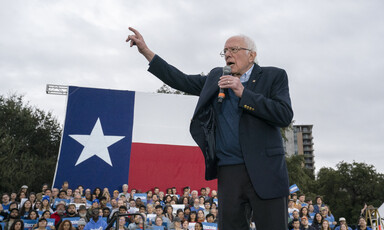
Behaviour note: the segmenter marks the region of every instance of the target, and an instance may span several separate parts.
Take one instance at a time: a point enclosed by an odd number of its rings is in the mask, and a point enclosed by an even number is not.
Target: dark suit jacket
[[[285,154],[280,129],[289,125],[293,117],[289,93],[287,74],[284,70],[273,67],[262,67],[255,65],[247,85],[240,100],[239,105],[242,110],[239,127],[240,143],[246,167],[256,192],[262,199],[267,199],[287,196],[289,192],[288,176],[285,159]],[[214,68],[207,76],[197,75],[186,75],[156,55],[150,64],[149,71],[171,87],[199,97],[191,123],[190,130],[192,136],[204,154],[206,166],[206,180],[217,179],[217,160],[215,154],[215,116],[212,103],[217,103],[218,88],[218,81],[223,72],[222,68]]]

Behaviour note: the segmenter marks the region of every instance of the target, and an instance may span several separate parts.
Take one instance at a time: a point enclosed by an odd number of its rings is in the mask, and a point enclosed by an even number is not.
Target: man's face
[[[54,188],[52,192],[52,193],[53,196],[57,196],[59,192],[60,191],[56,188]]]
[[[59,205],[56,210],[59,215],[63,215],[65,211],[65,209],[64,205]]]
[[[45,190],[44,195],[45,193],[45,195],[50,197],[52,194],[51,190]]]
[[[156,208],[156,213],[157,215],[161,215],[163,212],[162,208]]]
[[[295,210],[292,214],[294,218],[298,219],[299,215],[299,212],[296,211]]]
[[[48,187],[48,185],[43,185],[42,187],[42,191],[45,191]]]
[[[67,211],[70,213],[76,213],[76,207],[73,205],[71,205],[69,206]]]
[[[294,223],[293,221],[293,226],[295,229],[299,229],[300,227],[300,222],[299,221],[295,221]]]
[[[209,210],[210,208],[210,204],[211,203],[207,202],[205,203],[204,204],[205,210]]]
[[[122,188],[124,193],[127,193],[128,189],[128,185],[123,185],[123,187]]]
[[[304,202],[305,200],[305,196],[303,195],[302,194],[299,198],[300,203],[301,202]]]
[[[12,210],[10,214],[10,216],[14,219],[18,217],[19,213],[19,211],[17,210]]]
[[[206,195],[206,190],[204,189],[201,190],[201,195],[204,196]]]
[[[232,71],[232,75],[241,77],[240,76],[243,74],[252,66],[254,62],[254,58],[256,54],[255,52],[248,51],[243,49],[235,53],[228,51],[225,54],[225,60],[227,65],[231,67]],[[224,49],[228,49],[236,47],[244,48],[248,48],[243,38],[234,36],[228,39],[225,44]]]
[[[209,223],[213,223],[214,221],[213,217],[211,216],[210,215],[207,219],[208,224]]]
[[[61,199],[65,199],[66,198],[66,194],[63,190],[61,193],[60,191],[59,198]]]
[[[110,210],[108,209],[104,209],[103,212],[103,217],[108,217],[110,214]]]
[[[100,212],[101,211],[97,208],[96,208],[92,210],[92,218],[95,219],[93,220],[98,219]]]
[[[2,202],[6,204],[9,202],[10,198],[7,194],[4,194],[2,197]]]

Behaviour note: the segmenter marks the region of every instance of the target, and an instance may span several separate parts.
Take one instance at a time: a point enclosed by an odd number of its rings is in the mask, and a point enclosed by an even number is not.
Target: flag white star
[[[95,155],[103,160],[111,166],[113,166],[111,160],[109,152],[108,147],[114,144],[124,138],[126,136],[108,136],[104,135],[99,117],[94,126],[90,135],[68,135],[72,138],[84,146],[84,147],[75,165],[76,166],[79,164]]]

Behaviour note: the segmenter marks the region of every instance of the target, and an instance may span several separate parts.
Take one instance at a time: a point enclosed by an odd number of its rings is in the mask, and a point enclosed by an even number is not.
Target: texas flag
[[[176,187],[180,193],[182,187],[190,186],[193,190],[208,186],[213,189],[217,189],[217,181],[205,181],[204,177],[205,169],[203,155],[189,134],[189,125],[198,98],[193,96],[166,94],[147,93],[117,90],[88,88],[70,86],[68,90],[67,109],[61,145],[54,180],[54,187],[61,188],[63,181],[68,181],[71,188],[81,185],[85,188],[107,187],[111,190],[121,189],[121,185],[127,183],[129,187],[139,189],[144,192],[158,186],[163,191],[167,188]]]

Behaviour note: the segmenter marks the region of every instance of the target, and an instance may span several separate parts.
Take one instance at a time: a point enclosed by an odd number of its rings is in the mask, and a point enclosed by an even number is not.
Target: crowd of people
[[[21,230],[25,229],[52,230],[86,230],[105,229],[111,222],[114,229],[122,230],[151,229],[173,229],[177,230],[196,229],[217,229],[218,215],[218,206],[217,191],[208,187],[198,190],[192,190],[187,186],[179,195],[175,187],[162,191],[157,186],[152,190],[144,192],[134,189],[128,190],[128,184],[123,184],[122,191],[114,190],[111,194],[107,188],[84,189],[81,185],[75,189],[71,189],[68,182],[64,182],[61,188],[49,188],[48,184],[42,185],[42,191],[37,193],[29,191],[28,186],[23,185],[18,193],[14,192],[2,194],[2,201],[0,205],[0,230]],[[360,218],[357,225],[348,225],[345,217],[340,217],[337,222],[332,214],[329,206],[325,204],[320,196],[313,201],[305,198],[305,194],[298,194],[292,193],[289,198],[288,208],[289,218],[287,222],[289,230],[353,230],[370,230],[364,217]],[[254,229],[251,218],[250,220],[250,229]]]

